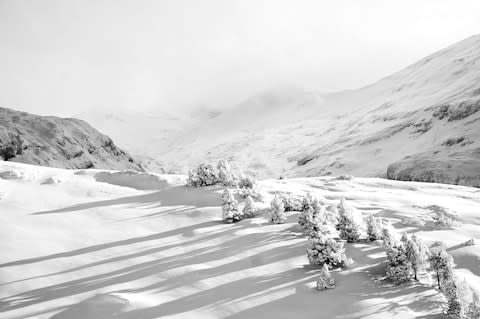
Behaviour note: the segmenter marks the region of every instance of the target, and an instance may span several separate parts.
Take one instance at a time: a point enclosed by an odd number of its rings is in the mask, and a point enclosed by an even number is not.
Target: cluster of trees
[[[437,286],[445,296],[447,300],[445,312],[452,318],[471,318],[480,319],[480,297],[465,281],[461,282],[455,277],[453,269],[453,259],[444,248],[440,247],[429,249],[424,242],[414,235],[405,233],[399,236],[392,225],[386,221],[371,215],[363,219],[360,213],[349,206],[343,197],[334,209],[326,209],[325,205],[308,193],[303,199],[287,196],[275,195],[270,205],[270,222],[277,224],[285,223],[287,219],[286,211],[299,211],[298,223],[307,237],[307,256],[310,264],[320,266],[321,270],[317,282],[317,289],[322,290],[335,287],[335,281],[330,272],[331,269],[349,266],[354,261],[347,257],[345,251],[345,242],[350,243],[358,242],[362,236],[367,241],[373,241],[382,240],[387,256],[386,274],[394,283],[403,283],[418,280],[421,273],[427,274],[432,273]],[[249,192],[244,191],[239,193],[245,200],[244,209],[240,211],[232,189],[226,189],[222,195],[224,219],[230,222],[235,222],[245,218],[255,216],[257,210],[253,197]],[[435,225],[439,227],[448,227],[452,225],[453,219],[444,214],[438,214],[434,221]],[[253,189],[254,183],[245,183],[243,189]],[[475,241],[469,240],[464,245],[474,245]],[[337,230],[338,238],[332,235]]]
[[[384,239],[383,244],[387,252],[387,277],[396,283],[402,283],[417,280],[420,272],[431,272],[436,284],[445,296],[447,300],[445,312],[451,318],[480,318],[480,301],[478,295],[465,283],[460,284],[454,274],[453,267],[453,259],[442,246],[430,249],[418,238],[414,235],[403,234],[398,241],[398,236],[389,224],[382,232]]]
[[[196,170],[190,170],[188,176],[187,185],[195,187],[201,187],[219,184],[229,187],[236,187],[250,189],[254,188],[255,181],[252,177],[246,175],[241,172],[238,174],[234,173],[228,161],[224,160],[220,160],[217,165],[216,170],[212,165],[203,163],[198,166]]]
[[[228,223],[234,223],[246,218],[251,218],[256,216],[258,209],[252,196],[246,196],[244,202],[244,206],[242,210],[239,209],[238,202],[235,197],[235,192],[229,188],[225,188],[222,194],[222,199],[223,203],[222,206],[222,215],[223,219]]]

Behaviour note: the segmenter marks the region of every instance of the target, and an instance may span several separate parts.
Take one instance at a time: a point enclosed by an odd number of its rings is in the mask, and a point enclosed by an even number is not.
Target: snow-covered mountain
[[[401,71],[363,88],[331,94],[323,94],[297,89],[282,89],[261,93],[246,100],[235,107],[225,109],[221,114],[180,120],[167,117],[154,117],[144,114],[137,122],[134,116],[125,116],[129,122],[120,122],[112,120],[92,122],[131,150],[155,157],[168,169],[183,171],[203,161],[216,161],[223,158],[230,160],[233,165],[260,176],[309,176],[347,173],[360,176],[387,176],[396,179],[444,182],[480,186],[480,89],[480,34],[464,40],[427,57]],[[157,141],[143,136],[152,135]]]
[[[141,166],[127,153],[115,145],[111,138],[101,133],[84,121],[70,118],[65,119],[51,116],[40,116],[4,108],[0,108],[0,158],[11,161],[63,168],[93,168],[116,169],[127,169],[142,170]]]

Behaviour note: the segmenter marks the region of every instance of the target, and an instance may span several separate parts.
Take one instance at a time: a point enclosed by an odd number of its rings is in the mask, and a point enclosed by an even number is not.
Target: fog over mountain
[[[365,4],[355,0],[325,1],[303,0],[293,2],[286,0],[208,0],[204,1],[100,0],[20,0],[0,0],[0,106],[42,115],[70,116],[93,110],[120,110],[157,112],[190,110],[201,105],[217,109],[230,108],[261,92],[279,87],[293,87],[325,93],[362,87],[397,71],[434,52],[480,31],[480,3],[475,0],[463,0],[459,6],[452,0],[396,1],[370,0]]]
[[[204,116],[173,117],[169,115],[154,116],[142,113],[113,115],[93,113],[78,115],[105,131],[134,153],[148,155],[161,161],[165,169],[183,173],[200,161],[213,162],[226,158],[239,168],[262,177],[287,176],[312,176],[338,174],[388,177],[398,179],[441,182],[480,186],[480,135],[480,35],[468,38],[430,55],[402,70],[360,89],[328,94],[295,88],[272,89],[250,97],[236,106],[218,113],[203,112]]]

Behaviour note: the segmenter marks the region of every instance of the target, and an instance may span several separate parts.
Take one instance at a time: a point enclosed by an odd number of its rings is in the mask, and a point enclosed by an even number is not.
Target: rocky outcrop
[[[50,116],[40,116],[4,108],[0,108],[0,159],[31,164],[63,168],[89,168],[142,170],[141,165],[136,162],[128,153],[117,147],[109,137],[101,133],[84,121],[71,118],[62,118]]]
[[[387,171],[387,178],[396,180],[407,181],[430,182],[452,184],[480,187],[480,147],[472,151],[462,152],[456,152],[452,154],[435,154],[428,152],[417,154],[406,158],[389,165]]]

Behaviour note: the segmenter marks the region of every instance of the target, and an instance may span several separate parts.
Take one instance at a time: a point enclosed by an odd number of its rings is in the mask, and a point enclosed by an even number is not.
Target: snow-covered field
[[[441,312],[442,295],[426,281],[397,286],[385,280],[385,253],[380,244],[363,242],[347,245],[347,255],[356,261],[349,268],[332,272],[338,285],[336,289],[320,292],[314,288],[319,269],[309,265],[306,256],[306,239],[297,225],[297,213],[290,213],[286,225],[273,225],[266,220],[268,203],[275,192],[303,195],[309,191],[326,204],[337,204],[341,197],[364,214],[373,214],[390,219],[396,229],[417,234],[429,243],[442,239],[455,259],[457,273],[478,289],[480,285],[480,189],[449,185],[391,181],[374,178],[355,178],[349,181],[329,177],[260,181],[258,186],[264,197],[261,216],[234,224],[226,224],[221,221],[221,187],[186,188],[184,176],[53,169],[16,163],[0,162],[0,317],[5,318],[226,318],[400,318],[436,318]],[[432,214],[444,210],[455,215],[458,223],[453,229],[437,230],[431,227]],[[427,221],[424,227],[405,226],[400,222],[407,216],[417,216]],[[471,238],[477,239],[477,245],[465,247],[462,243]]]

